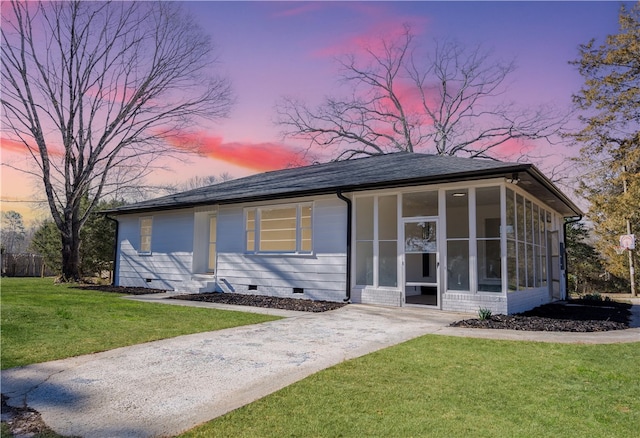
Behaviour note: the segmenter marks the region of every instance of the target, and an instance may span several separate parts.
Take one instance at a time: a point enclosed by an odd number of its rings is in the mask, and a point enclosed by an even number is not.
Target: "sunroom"
[[[354,250],[352,296],[355,302],[392,305],[424,305],[444,310],[472,312],[485,307],[497,313],[514,313],[561,297],[560,235],[563,219],[561,215],[516,184],[520,180],[499,178],[482,181],[450,184],[361,193],[354,196],[353,246]]]

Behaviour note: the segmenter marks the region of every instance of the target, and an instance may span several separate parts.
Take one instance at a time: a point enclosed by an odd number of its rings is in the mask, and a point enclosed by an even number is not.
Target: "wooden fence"
[[[2,276],[15,277],[41,277],[55,275],[46,265],[42,256],[37,254],[25,253],[3,253],[1,256],[1,272]]]

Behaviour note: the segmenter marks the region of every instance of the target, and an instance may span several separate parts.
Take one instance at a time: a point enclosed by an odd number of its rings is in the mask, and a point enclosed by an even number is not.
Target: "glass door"
[[[404,220],[403,227],[404,256],[403,260],[404,272],[404,291],[406,304],[416,304],[439,307],[439,279],[438,226],[437,219],[433,218],[416,219]]]

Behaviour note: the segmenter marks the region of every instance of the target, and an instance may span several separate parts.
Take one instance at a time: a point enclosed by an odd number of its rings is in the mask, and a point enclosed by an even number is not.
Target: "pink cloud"
[[[0,14],[2,25],[5,26],[9,25],[13,27],[17,26],[18,22],[17,17],[14,11],[14,6],[10,2],[6,1],[0,1],[0,8],[1,14]],[[18,1],[17,6],[22,13],[25,14],[28,12],[32,17],[36,15],[40,6],[39,3],[31,1]],[[38,30],[37,26],[34,30]]]
[[[535,142],[525,139],[515,139],[511,138],[492,149],[492,154],[505,159],[515,159],[533,151],[536,147]]]
[[[370,25],[368,29],[361,33],[348,35],[343,39],[331,45],[316,51],[312,54],[319,57],[333,57],[348,54],[353,54],[357,57],[371,52],[375,54],[382,54],[384,49],[383,40],[388,42],[401,38],[405,31],[405,26],[409,25],[414,35],[420,35],[428,21],[423,18],[398,18],[388,17],[383,20],[378,20]]]
[[[222,137],[209,135],[202,133],[177,133],[166,137],[167,141],[176,148],[193,150],[202,156],[224,161],[232,164],[260,171],[266,171],[282,169],[287,167],[311,164],[300,153],[285,145],[271,142],[254,143],[242,142],[224,142]]]
[[[393,85],[393,91],[402,106],[406,114],[424,114],[423,94],[427,105],[432,108],[436,106],[439,100],[439,96],[435,93],[428,89],[421,90],[418,85],[408,80],[404,80],[400,79],[395,81]],[[395,111],[395,105],[389,97],[382,100],[383,109],[390,111]]]
[[[35,154],[39,154],[38,148],[29,144],[23,142],[0,137],[0,148],[3,152],[12,153],[26,154],[30,151]],[[63,149],[56,147],[49,147],[47,148],[49,155],[59,157],[64,155]]]

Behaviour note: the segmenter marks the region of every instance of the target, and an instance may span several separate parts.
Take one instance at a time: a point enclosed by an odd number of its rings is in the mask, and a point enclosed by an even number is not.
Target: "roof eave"
[[[347,192],[354,192],[367,190],[415,186],[420,185],[476,180],[492,177],[500,177],[519,172],[528,171],[533,167],[529,164],[519,164],[495,169],[467,171],[454,174],[404,179],[395,181],[387,181],[357,185],[342,185],[316,189],[294,191],[227,199],[215,199],[192,202],[187,202],[129,209],[125,206],[119,209],[105,210],[104,214],[120,215],[193,208],[206,205],[226,205],[238,203],[253,202],[292,198],[333,194],[338,191]]]
[[[535,179],[554,195],[557,198],[576,214],[564,217],[571,217],[584,216],[584,212],[562,192],[556,187],[554,183],[538,170],[535,166],[531,166],[528,172]]]

